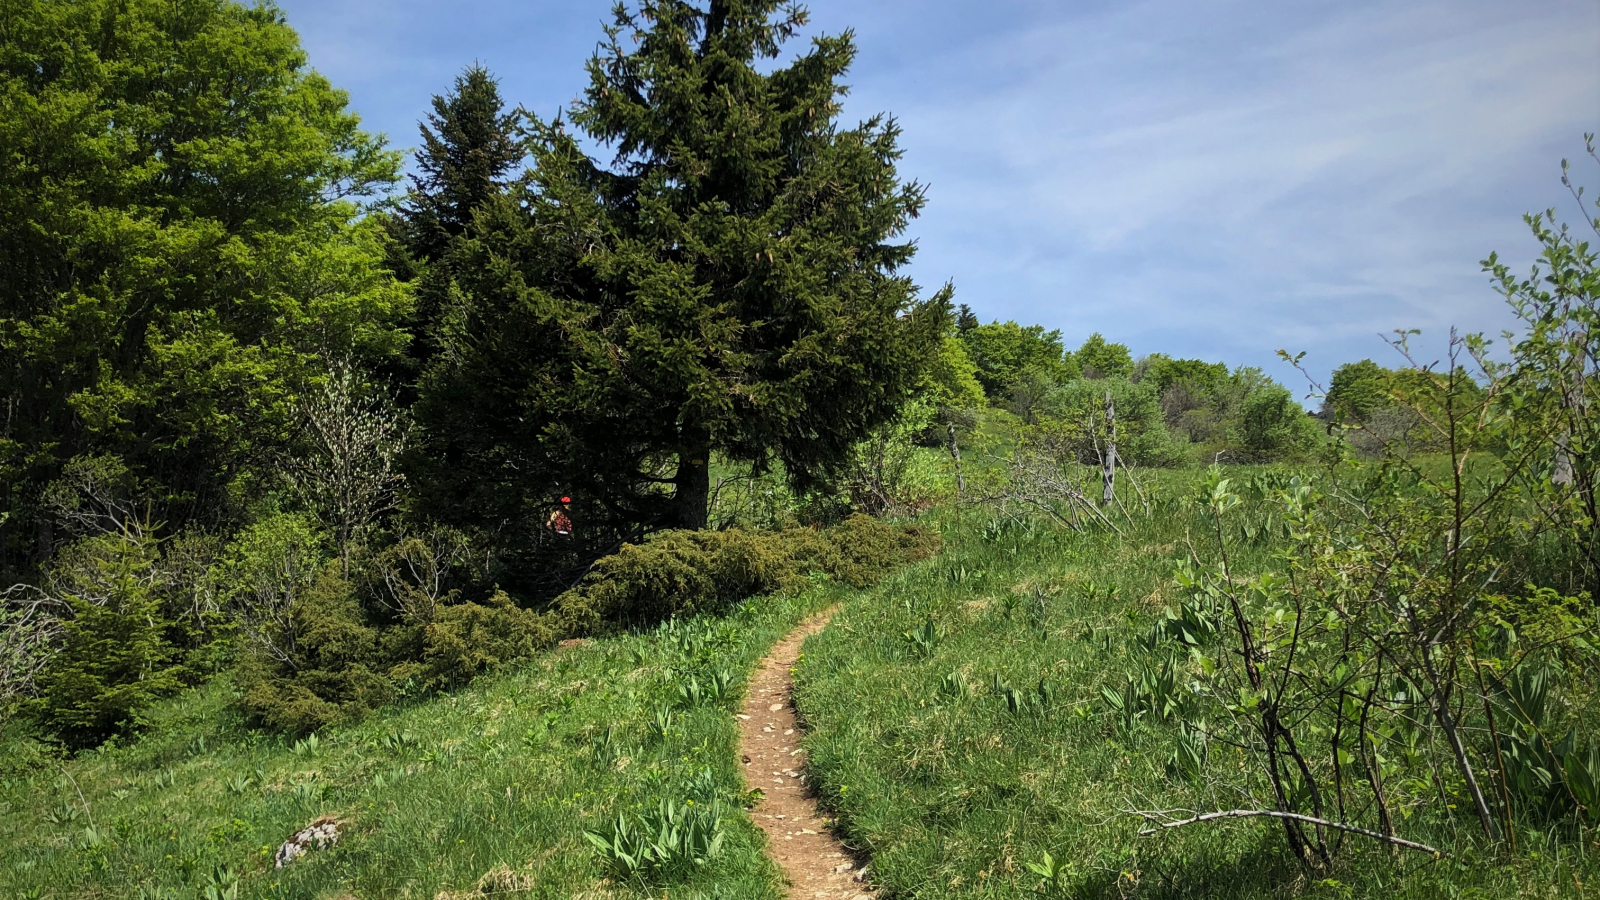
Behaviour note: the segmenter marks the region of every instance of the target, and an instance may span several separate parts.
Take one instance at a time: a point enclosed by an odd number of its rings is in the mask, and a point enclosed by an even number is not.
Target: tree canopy
[[[1012,320],[968,327],[960,335],[977,370],[977,377],[990,399],[998,399],[1008,396],[1012,388],[1025,373],[1034,370],[1055,381],[1061,380],[1069,374],[1064,359],[1061,333],[1057,330],[1046,331],[1041,325],[1022,326]]]
[[[396,238],[388,262],[398,276],[413,283],[415,306],[407,328],[412,338],[408,357],[396,374],[407,388],[406,399],[414,399],[412,388],[431,359],[440,351],[455,315],[459,312],[450,251],[470,228],[478,211],[505,191],[506,182],[527,153],[518,129],[518,115],[506,111],[496,79],[484,66],[474,63],[457,76],[450,90],[431,99],[431,111],[419,127],[421,141],[410,189],[391,215],[386,209],[384,221]]]
[[[1343,364],[1334,370],[1323,404],[1323,415],[1330,421],[1363,422],[1374,412],[1395,405],[1390,391],[1395,374],[1368,358],[1360,361]]]
[[[40,566],[61,539],[40,507],[43,489],[75,455],[111,453],[124,459],[168,524],[229,515],[292,435],[296,393],[328,357],[349,355],[375,360],[399,353],[405,338],[393,325],[409,297],[382,268],[384,232],[359,216],[359,202],[397,179],[398,157],[360,127],[343,94],[309,68],[295,34],[273,6],[247,8],[224,0],[85,0],[73,3],[21,0],[7,5],[0,61],[0,256],[0,398],[8,411],[0,431],[0,570],[25,571]]]
[[[475,63],[458,75],[449,93],[434,96],[426,121],[418,125],[422,142],[416,156],[417,173],[412,176],[412,190],[402,205],[407,248],[416,259],[432,261],[443,256],[451,240],[465,233],[476,210],[502,191],[504,178],[525,155],[516,134],[517,116],[506,111],[495,79],[485,67]]]
[[[1099,333],[1093,333],[1077,350],[1070,354],[1069,367],[1088,378],[1126,377],[1132,374],[1134,368],[1131,353],[1126,345],[1109,342]]]

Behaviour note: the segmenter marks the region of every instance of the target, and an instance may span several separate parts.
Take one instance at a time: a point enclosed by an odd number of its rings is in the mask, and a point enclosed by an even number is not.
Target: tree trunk
[[[690,530],[703,530],[707,524],[709,508],[710,481],[709,472],[710,443],[709,436],[698,435],[691,438],[678,452],[678,467],[673,481],[675,488],[671,511],[670,522],[672,527]]]
[[[36,555],[41,567],[47,564],[50,560],[54,550],[54,536],[52,522],[49,515],[41,511],[38,515],[36,531]]]
[[[958,502],[964,492],[964,478],[961,467],[961,457],[957,437],[956,428],[954,422],[947,422],[948,450],[953,460]]]
[[[1501,835],[1478,782],[1456,723],[1449,709],[1449,693],[1443,686],[1430,657],[1425,655],[1424,660],[1432,689],[1431,711],[1444,733],[1485,835],[1491,839],[1498,841]],[[1432,650],[1425,650],[1426,655]]]
[[[1117,461],[1117,449],[1115,433],[1115,412],[1113,399],[1111,393],[1107,391],[1105,403],[1107,430],[1107,445],[1103,460],[1103,489],[1101,505],[1109,505],[1115,500],[1115,473]]]
[[[1570,430],[1562,432],[1557,441],[1555,458],[1551,480],[1554,485],[1569,486],[1574,482],[1574,472],[1570,449]]]

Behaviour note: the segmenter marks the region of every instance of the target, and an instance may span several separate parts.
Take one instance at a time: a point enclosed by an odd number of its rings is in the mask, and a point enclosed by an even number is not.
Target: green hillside
[[[830,628],[808,641],[797,677],[797,702],[811,729],[805,745],[821,791],[851,840],[868,851],[888,896],[926,898],[1031,897],[1266,898],[1283,897],[1580,897],[1600,875],[1593,820],[1548,814],[1541,785],[1513,797],[1515,832],[1499,848],[1483,842],[1459,780],[1450,773],[1438,728],[1419,718],[1414,732],[1387,730],[1377,744],[1398,836],[1440,849],[1443,859],[1347,834],[1332,866],[1310,872],[1297,864],[1277,824],[1265,819],[1206,822],[1141,836],[1151,824],[1134,810],[1207,811],[1272,803],[1245,774],[1262,761],[1215,738],[1193,776],[1180,758],[1189,724],[1218,733],[1217,705],[1199,703],[1205,654],[1154,652],[1152,633],[1172,626],[1188,594],[1175,574],[1192,554],[1215,560],[1218,544],[1205,506],[1190,499],[1206,481],[1199,473],[1153,483],[1153,513],[1145,514],[1130,491],[1121,535],[1104,528],[1079,533],[1039,518],[1003,519],[980,510],[945,508],[935,514],[946,542],[943,555],[848,600]],[[1225,472],[1247,498],[1226,531],[1235,579],[1283,568],[1292,546],[1271,495],[1292,473],[1268,467],[1229,467]],[[1592,734],[1597,723],[1592,662],[1580,648],[1570,657],[1564,680],[1568,727]],[[1329,778],[1328,742],[1336,736],[1309,714],[1301,733],[1319,778]],[[1364,782],[1345,786],[1343,818],[1378,828]],[[1466,710],[1482,760],[1494,765],[1490,735],[1480,707]],[[1579,630],[1592,634],[1595,612],[1587,603],[1577,610]],[[1502,709],[1498,722],[1508,755],[1513,716]],[[1559,793],[1564,775],[1546,773]],[[1317,666],[1308,651],[1299,666]],[[1538,637],[1521,648],[1539,652]]]
[[[1450,227],[1475,242],[1455,260],[1373,212],[1367,189],[1434,219],[1464,185],[1374,177],[1348,181],[1359,156],[1405,157],[1363,137],[1280,158],[1262,172],[1294,187],[1239,190],[1205,141],[1160,139],[1172,123],[1229,128],[1284,104],[1159,102],[1161,123],[1047,121],[1006,103],[1007,128],[962,98],[1051,81],[1013,73],[986,87],[978,55],[1039,70],[1156,57],[1141,25],[1089,54],[1055,53],[1048,9],[992,11],[957,53],[921,47],[924,14],[909,33],[869,8],[861,32],[789,0],[618,0],[573,59],[545,29],[495,28],[517,70],[380,53],[381,41],[448,17],[429,41],[456,42],[493,17],[581,18],[581,4],[329,3],[304,43],[279,0],[0,0],[0,900],[467,900],[520,896],[548,900],[1097,900],[1586,897],[1600,878],[1600,260],[1595,135],[1558,183],[1580,212],[1525,215],[1532,261],[1478,258],[1482,209]],[[937,195],[913,168],[953,158],[924,130],[960,121],[950,136],[988,145],[958,165],[969,220],[929,227]],[[908,119],[857,105],[915,63],[970,81],[958,97],[917,96]],[[1468,317],[1426,336],[1397,320],[1383,362],[1334,358],[1393,305],[1393,316]],[[352,103],[382,86],[418,148],[399,151]],[[1318,205],[1258,242],[1234,228],[1284,220],[1291,193]],[[1148,184],[1131,219],[1107,199],[1116,185]],[[1142,168],[1132,144],[1152,140],[1179,162]],[[1504,305],[1457,293],[1462,264]],[[1366,243],[1314,247],[1330,222]],[[1407,27],[1402,55],[1445,47]],[[1212,263],[1223,255],[1249,261],[1226,280]],[[1527,164],[1490,140],[1497,165]]]
[[[294,741],[247,729],[232,705],[226,679],[151,712],[149,729],[128,746],[108,746],[66,762],[7,742],[0,781],[0,813],[9,824],[0,838],[0,896],[170,898],[468,897],[513,895],[545,898],[635,896],[628,886],[603,886],[608,871],[582,832],[605,829],[609,817],[653,809],[661,802],[720,804],[726,842],[710,864],[675,873],[673,897],[781,898],[781,883],[744,811],[733,710],[745,675],[771,642],[808,614],[840,600],[848,591],[823,579],[790,596],[756,598],[728,617],[687,620],[650,631],[586,642],[552,652],[503,677],[482,679],[455,693],[388,708],[353,726],[329,729]],[[339,817],[345,830],[338,844],[274,870],[273,853],[292,833],[324,814]],[[708,686],[708,695],[689,701],[680,690],[690,678]],[[709,691],[719,673],[730,680],[720,697]]]

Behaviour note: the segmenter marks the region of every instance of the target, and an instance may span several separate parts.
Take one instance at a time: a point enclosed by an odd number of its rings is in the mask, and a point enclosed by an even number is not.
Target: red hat
[[[564,495],[561,499],[561,503],[566,504],[570,503],[571,501],[570,497]]]

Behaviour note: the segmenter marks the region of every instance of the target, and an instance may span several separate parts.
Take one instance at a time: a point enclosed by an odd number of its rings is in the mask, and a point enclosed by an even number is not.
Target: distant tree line
[[[956,314],[956,332],[989,404],[1049,430],[1072,432],[1082,448],[1083,462],[1090,462],[1096,437],[1091,420],[1102,412],[1108,393],[1117,409],[1119,450],[1126,459],[1141,465],[1170,466],[1199,462],[1270,462],[1303,458],[1316,447],[1320,430],[1290,391],[1259,370],[1153,353],[1135,359],[1128,347],[1092,333],[1076,350],[1065,349],[1061,332],[1009,321],[983,324],[965,304]]]

